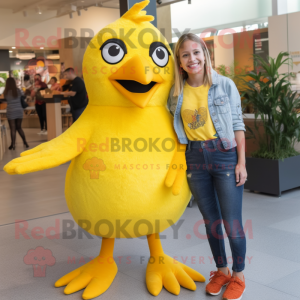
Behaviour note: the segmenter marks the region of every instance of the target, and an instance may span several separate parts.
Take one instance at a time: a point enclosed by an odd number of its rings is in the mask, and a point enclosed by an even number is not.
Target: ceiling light
[[[16,49],[16,47],[11,47],[12,49]]]
[[[36,10],[37,14],[42,14],[42,13],[39,7],[37,5]]]
[[[77,12],[78,16],[81,16],[81,10],[78,10]]]
[[[23,11],[23,16],[26,17],[27,15],[27,11]]]
[[[14,51],[10,50],[9,49],[9,53],[12,53]]]
[[[49,54],[48,56],[47,54],[47,59],[55,60],[59,60],[60,59],[60,55],[58,54]]]
[[[24,60],[29,60],[34,58],[35,57],[35,53],[19,53],[17,55],[16,53],[16,57],[19,59]]]
[[[40,49],[44,49],[44,47],[40,47]]]
[[[71,19],[73,18],[73,14],[71,13],[69,13],[70,20]]]

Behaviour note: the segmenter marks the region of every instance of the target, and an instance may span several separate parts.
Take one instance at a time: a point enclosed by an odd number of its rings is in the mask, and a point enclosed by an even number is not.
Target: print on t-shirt
[[[201,107],[197,110],[196,108],[194,111],[189,109],[185,109],[182,114],[182,115],[184,119],[188,124],[188,126],[190,129],[194,129],[194,130],[200,127],[204,126],[207,120],[207,110],[205,107]]]

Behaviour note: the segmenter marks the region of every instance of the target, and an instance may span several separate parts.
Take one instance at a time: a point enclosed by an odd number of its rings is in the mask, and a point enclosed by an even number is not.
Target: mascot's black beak
[[[163,81],[162,77],[158,74],[155,73],[151,66],[145,58],[137,54],[128,61],[114,73],[109,77],[109,79],[117,90],[125,96],[129,100],[139,107],[144,108],[148,103],[159,86]],[[154,70],[157,71],[157,68]]]

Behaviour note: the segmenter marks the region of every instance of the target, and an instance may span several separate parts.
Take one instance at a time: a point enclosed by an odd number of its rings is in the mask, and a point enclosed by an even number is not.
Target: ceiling
[[[0,9],[7,9],[12,10],[12,13],[16,13],[23,12],[24,17],[34,14],[42,14],[50,11],[52,12],[56,12],[56,18],[73,12],[79,11],[83,9],[87,9],[90,7],[95,6],[115,9],[119,9],[119,0],[69,0],[28,0],[24,1],[16,0],[0,0]],[[157,2],[157,7],[168,5],[178,2],[186,1],[188,0],[158,0]],[[158,3],[161,2],[159,5]]]

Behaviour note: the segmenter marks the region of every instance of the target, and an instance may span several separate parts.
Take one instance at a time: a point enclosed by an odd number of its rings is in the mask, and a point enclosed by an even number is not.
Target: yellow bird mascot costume
[[[65,187],[65,195],[68,207],[75,221],[87,231],[91,234],[103,237],[100,253],[95,259],[62,277],[55,283],[56,287],[66,286],[63,293],[70,294],[85,288],[82,297],[87,300],[96,297],[108,290],[117,273],[117,265],[112,259],[115,238],[127,238],[147,236],[151,259],[148,263],[146,273],[146,282],[149,292],[155,296],[159,294],[163,286],[171,293],[178,295],[180,291],[180,285],[191,290],[196,290],[195,281],[206,281],[201,274],[164,254],[158,234],[175,223],[183,213],[189,201],[190,193],[186,178],[185,148],[180,149],[172,125],[172,119],[166,107],[169,91],[173,83],[174,65],[172,52],[166,40],[150,22],[155,18],[147,15],[143,9],[150,1],[143,1],[136,4],[120,18],[101,30],[91,41],[86,50],[83,61],[83,74],[89,97],[89,104],[78,120],[61,135],[30,150],[21,153],[21,157],[11,161],[3,169],[9,174],[24,174],[58,166],[71,160],[66,176]]]

